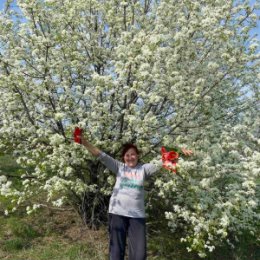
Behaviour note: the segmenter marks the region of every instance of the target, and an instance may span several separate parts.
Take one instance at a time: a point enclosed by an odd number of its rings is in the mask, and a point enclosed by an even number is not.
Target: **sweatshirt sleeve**
[[[117,174],[117,173],[119,169],[119,167],[122,163],[115,159],[103,152],[101,152],[101,153],[98,157],[98,158],[102,164],[103,164],[110,170],[114,173]]]
[[[143,165],[146,177],[149,177],[150,176],[161,169],[162,165],[162,161],[154,161],[156,162],[147,163]]]

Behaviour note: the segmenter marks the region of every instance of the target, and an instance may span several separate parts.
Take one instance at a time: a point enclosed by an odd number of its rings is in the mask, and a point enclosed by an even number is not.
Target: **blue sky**
[[[258,25],[257,28],[255,28],[252,32],[253,34],[257,34],[258,36],[259,41],[260,39],[260,21],[258,21]],[[7,1],[5,0],[0,0],[0,9],[1,11],[4,7],[4,3]],[[251,0],[250,3],[253,4],[257,1],[255,0]],[[259,16],[260,15],[260,11],[258,11]]]
[[[0,0],[0,9],[2,9],[5,1],[4,0]]]

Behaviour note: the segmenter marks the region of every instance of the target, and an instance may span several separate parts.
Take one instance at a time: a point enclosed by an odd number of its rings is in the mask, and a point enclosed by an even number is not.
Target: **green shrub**
[[[6,155],[0,154],[0,159],[1,171],[6,174],[13,174],[18,172],[20,168],[16,162],[15,158],[10,155]]]

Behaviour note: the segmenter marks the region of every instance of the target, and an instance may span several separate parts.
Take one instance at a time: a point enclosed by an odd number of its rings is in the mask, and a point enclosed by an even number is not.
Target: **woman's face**
[[[138,155],[135,150],[134,148],[130,148],[124,155],[124,162],[125,162],[127,166],[132,168],[136,166],[138,162]]]

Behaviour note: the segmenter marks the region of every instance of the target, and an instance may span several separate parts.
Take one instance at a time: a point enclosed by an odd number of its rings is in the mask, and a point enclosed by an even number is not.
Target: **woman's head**
[[[137,147],[133,144],[129,143],[125,144],[124,143],[122,150],[122,154],[121,154],[123,162],[128,166],[131,167],[135,167],[137,165],[139,157],[139,151]]]

